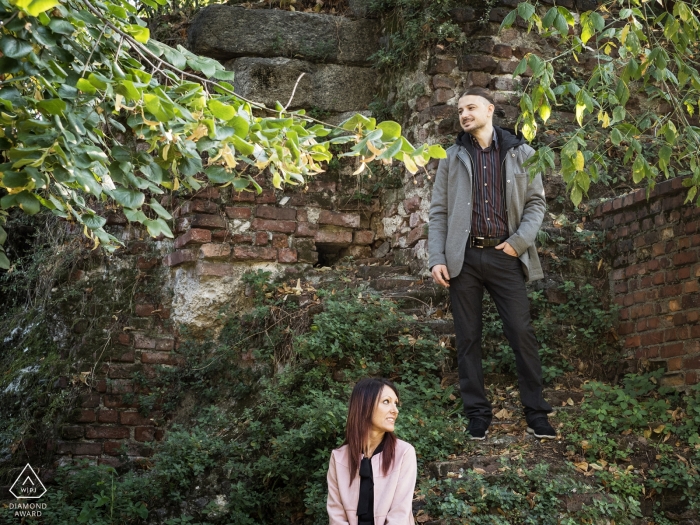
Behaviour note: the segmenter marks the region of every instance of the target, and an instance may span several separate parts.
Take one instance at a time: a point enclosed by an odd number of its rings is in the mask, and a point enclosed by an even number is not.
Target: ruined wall
[[[645,190],[641,189],[605,202],[595,210],[594,216],[607,231],[607,238],[611,245],[613,270],[610,274],[610,286],[614,301],[620,308],[620,323],[617,333],[622,336],[630,359],[640,360],[641,364],[655,368],[662,367],[667,371],[663,379],[665,384],[681,388],[699,383],[700,376],[700,209],[693,204],[683,204],[687,193],[680,178],[659,183],[647,199]]]

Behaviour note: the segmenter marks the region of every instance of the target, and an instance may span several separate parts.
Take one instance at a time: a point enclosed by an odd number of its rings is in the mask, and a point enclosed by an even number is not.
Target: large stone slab
[[[376,71],[369,68],[331,64],[314,64],[304,61],[285,58],[265,58],[245,57],[226,63],[226,67],[236,73],[234,84],[236,93],[271,107],[278,101],[283,105],[287,104],[299,75],[305,73],[299,82],[290,109],[299,108],[313,108],[336,113],[366,109],[376,92]]]
[[[355,65],[368,65],[368,57],[379,48],[379,23],[375,20],[351,20],[345,17],[278,10],[254,9],[219,4],[206,7],[199,12],[190,25],[188,32],[188,46],[193,52],[218,59],[229,59],[237,57],[295,57],[318,63],[331,63]]]

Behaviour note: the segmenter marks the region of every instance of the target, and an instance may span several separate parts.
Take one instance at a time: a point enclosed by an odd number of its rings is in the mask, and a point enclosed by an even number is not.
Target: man
[[[440,285],[449,287],[456,334],[460,392],[469,424],[467,430],[471,439],[482,440],[486,437],[492,416],[492,407],[486,396],[482,368],[482,302],[484,287],[493,298],[504,326],[504,332],[515,354],[520,392],[529,432],[539,438],[556,438],[556,433],[546,417],[552,410],[542,397],[542,375],[538,345],[531,323],[525,282],[544,277],[534,243],[545,212],[545,197],[540,173],[531,181],[524,163],[534,152],[521,136],[513,131],[493,126],[492,119],[495,106],[490,93],[483,88],[469,88],[459,100],[458,109],[461,128],[456,143],[447,150],[447,157],[440,162],[434,182],[429,221],[429,262],[434,280]]]

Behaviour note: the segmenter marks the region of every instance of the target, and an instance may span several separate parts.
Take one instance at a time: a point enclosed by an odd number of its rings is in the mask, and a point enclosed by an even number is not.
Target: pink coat
[[[385,477],[380,466],[380,457],[382,453],[375,455],[371,458],[374,486],[374,517],[375,525],[414,525],[412,503],[417,474],[417,466],[415,450],[413,446],[401,440],[397,440],[394,463]],[[327,476],[328,484],[328,492],[327,507],[330,525],[357,525],[357,508],[360,486],[360,475],[356,475],[351,484],[347,444],[332,452]]]

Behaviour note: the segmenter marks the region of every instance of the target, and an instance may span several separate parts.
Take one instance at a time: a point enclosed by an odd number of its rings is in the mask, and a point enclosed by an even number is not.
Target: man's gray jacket
[[[472,208],[473,159],[463,140],[459,140],[456,144],[447,149],[447,158],[440,160],[433,187],[429,218],[429,236],[428,243],[430,268],[439,264],[446,265],[451,279],[461,273],[467,241],[471,230]],[[531,182],[527,169],[522,166],[535,151],[520,137],[510,130],[495,127],[501,149],[501,173],[503,181],[509,236],[506,241],[517,253],[522,263],[526,282],[543,278],[543,273],[535,245],[536,236],[542,222],[546,206],[545,196],[541,176],[539,172]]]

